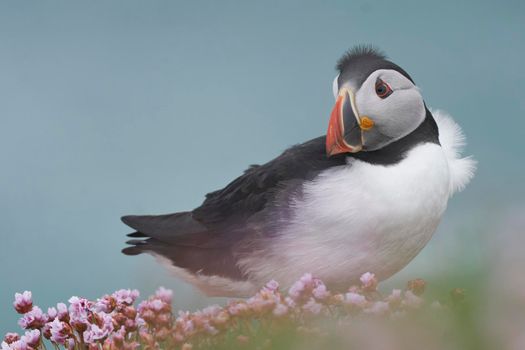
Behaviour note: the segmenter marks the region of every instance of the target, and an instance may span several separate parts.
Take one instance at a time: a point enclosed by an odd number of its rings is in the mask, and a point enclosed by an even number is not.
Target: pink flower
[[[399,289],[393,289],[391,293],[387,298],[390,301],[397,301],[401,299],[402,295],[402,291]]]
[[[299,280],[295,282],[294,283],[289,289],[288,293],[289,297],[296,301],[300,298],[302,294],[305,289],[305,284],[300,280]]]
[[[75,328],[79,325],[88,325],[88,319],[91,303],[91,302],[84,298],[80,298],[76,296],[74,296],[69,299],[70,306],[69,307],[69,316],[72,324]]]
[[[67,307],[64,303],[58,303],[57,306],[57,316],[56,316],[59,320],[67,322],[68,320],[69,322],[69,313]]]
[[[304,310],[312,314],[317,315],[321,312],[322,308],[322,306],[321,304],[316,302],[313,298],[310,298],[307,303],[303,305],[303,310]]]
[[[263,288],[265,290],[273,292],[277,292],[279,287],[279,283],[277,281],[273,280],[269,281]]]
[[[176,321],[176,325],[180,327],[184,333],[185,335],[189,335],[193,333],[195,329],[195,326],[193,321],[190,316],[191,316],[189,312],[187,311],[185,312],[179,311],[179,317],[177,317]]]
[[[43,327],[47,320],[45,315],[42,311],[38,306],[34,306],[31,310],[24,315],[20,319],[18,323],[22,328],[27,329],[37,329]]]
[[[26,331],[24,335],[20,339],[26,344],[32,348],[36,349],[40,343],[40,336],[41,334],[39,330],[35,328],[35,330]]]
[[[369,272],[365,272],[360,278],[360,280],[362,284],[363,289],[367,291],[375,291],[377,288],[378,282],[374,274]]]
[[[135,326],[140,330],[147,326],[145,320],[138,315],[137,315],[134,321],[135,322]]]
[[[5,343],[7,342],[2,342],[1,345],[1,350],[31,350],[33,349],[29,348],[27,344],[21,339],[9,344]]]
[[[396,307],[400,305],[402,300],[402,291],[399,289],[393,289],[391,293],[386,299],[390,304],[391,306]]]
[[[8,344],[10,344],[16,341],[20,340],[20,337],[18,333],[14,333],[11,332],[7,333],[6,334],[4,337],[4,341]]]
[[[123,346],[126,334],[126,331],[124,327],[122,327],[117,331],[116,331],[111,334],[111,338],[109,339],[113,346],[110,348],[115,348],[119,349],[123,348]]]
[[[358,307],[363,307],[367,305],[367,301],[365,297],[357,293],[351,292],[345,294],[345,298],[344,303],[347,305]]]
[[[47,322],[53,321],[56,317],[58,314],[58,313],[56,309],[57,308],[51,307],[47,309]]]
[[[50,334],[51,332],[50,340],[55,343],[63,345],[65,344],[67,339],[71,336],[72,332],[71,328],[69,327],[67,323],[61,321],[57,318],[56,318],[52,321],[54,322],[49,323],[50,327]]]
[[[267,291],[263,291],[248,299],[246,303],[252,312],[260,313],[271,310],[275,304],[278,299],[276,297],[273,292]]]
[[[153,299],[155,300],[150,301],[149,306],[151,309],[157,312],[161,311],[165,306],[165,304],[162,300],[158,299]]]
[[[305,273],[300,279],[300,280],[305,286],[312,285],[314,283],[314,279],[311,273]]]
[[[314,278],[311,273],[306,273],[297,281],[289,288],[288,295],[296,302],[303,300],[310,296],[305,295],[314,288],[316,284],[316,282],[320,280]]]
[[[121,289],[121,290],[115,291],[112,295],[116,300],[118,304],[131,305],[132,305],[139,296],[139,290]]]
[[[159,299],[168,304],[171,304],[172,302],[173,295],[173,291],[165,288],[161,286],[162,287],[159,287],[155,293],[155,297]]]
[[[221,311],[221,307],[217,305],[211,305],[207,307],[201,310],[202,311],[197,311],[196,314],[200,313],[201,314],[206,317],[212,317],[216,315]]]
[[[103,312],[108,313],[112,312],[115,308],[117,302],[114,297],[107,295],[104,296],[104,297],[97,299],[94,306],[95,310],[99,312]]]
[[[239,315],[248,313],[250,308],[249,307],[246,303],[242,302],[233,302],[235,303],[230,303],[227,307],[228,313],[233,316],[237,316]]]
[[[29,291],[25,291],[22,293],[15,293],[15,300],[13,303],[13,305],[16,311],[21,314],[24,314],[28,312],[32,309],[33,305],[32,298],[32,293]]]
[[[313,290],[312,293],[314,297],[318,300],[323,300],[327,299],[330,295],[330,293],[325,285],[322,281],[318,280],[317,285]]]
[[[312,296],[318,300],[325,300],[331,295],[323,282],[319,279],[314,277],[309,273],[305,274],[297,281],[291,286],[288,292],[289,297],[295,303],[303,303],[308,300]],[[290,303],[289,306],[293,306]]]
[[[87,329],[83,333],[83,337],[85,342],[89,344],[93,344],[107,337],[114,329],[111,315],[103,313],[99,313],[95,315],[101,319],[102,325],[100,327],[96,324],[89,323]]]

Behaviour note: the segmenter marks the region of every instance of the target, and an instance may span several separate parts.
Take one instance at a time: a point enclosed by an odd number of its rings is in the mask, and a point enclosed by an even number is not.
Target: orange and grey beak
[[[363,147],[363,132],[372,128],[374,124],[372,120],[366,116],[360,117],[355,104],[355,96],[352,90],[345,88],[341,88],[334,107],[332,111],[327,132],[326,141],[326,148],[327,156],[331,156],[342,153],[355,153],[361,151]]]

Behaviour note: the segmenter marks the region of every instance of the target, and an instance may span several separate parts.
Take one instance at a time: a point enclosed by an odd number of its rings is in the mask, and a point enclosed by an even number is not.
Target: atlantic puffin
[[[470,157],[461,157],[460,152],[465,140],[460,127],[445,112],[428,110],[418,87],[408,73],[374,48],[360,46],[346,52],[337,63],[338,74],[332,83],[335,100],[326,134],[289,148],[276,158],[262,165],[252,165],[243,174],[221,189],[207,194],[203,204],[193,210],[163,215],[131,215],[122,217],[122,221],[136,231],[128,235],[133,238],[122,252],[127,255],[152,254],[166,264],[177,275],[211,296],[249,296],[272,279],[287,287],[306,273],[319,277],[332,289],[345,288],[366,272],[373,272],[380,281],[390,277],[410,262],[427,243],[436,229],[452,195],[466,186],[474,175],[475,161]]]

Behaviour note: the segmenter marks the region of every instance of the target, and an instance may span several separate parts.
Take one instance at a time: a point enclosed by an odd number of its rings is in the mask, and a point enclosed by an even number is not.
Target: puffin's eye
[[[375,86],[375,91],[378,97],[384,99],[391,95],[393,92],[389,85],[380,79],[377,79]]]

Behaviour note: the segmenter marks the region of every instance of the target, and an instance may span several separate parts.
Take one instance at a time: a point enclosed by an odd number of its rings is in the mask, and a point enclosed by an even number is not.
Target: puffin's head
[[[419,90],[409,75],[401,68],[388,60],[375,50],[367,47],[358,47],[349,51],[339,60],[337,67],[339,74],[333,81],[333,90],[336,102],[331,115],[326,140],[326,151],[328,156],[347,152],[374,151],[400,139],[414,131],[423,121],[426,115],[426,110],[424,102]]]

